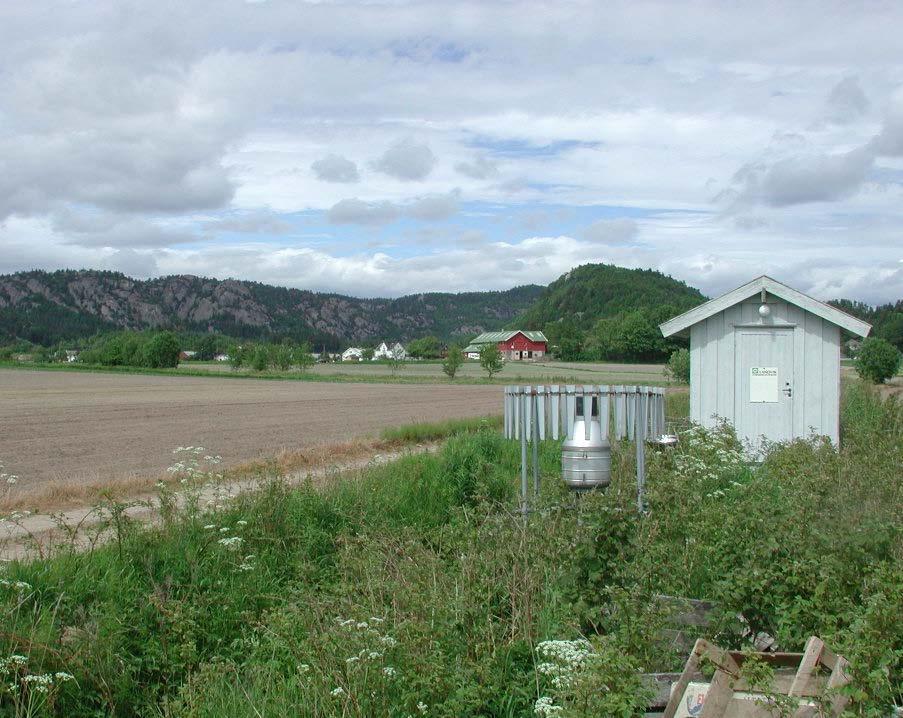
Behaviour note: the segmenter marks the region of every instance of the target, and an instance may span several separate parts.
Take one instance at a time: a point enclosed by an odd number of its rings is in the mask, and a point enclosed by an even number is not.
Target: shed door
[[[758,449],[762,435],[771,441],[785,441],[793,439],[793,328],[768,328],[736,328],[736,383],[738,394],[734,399],[737,408],[736,427],[739,436]]]

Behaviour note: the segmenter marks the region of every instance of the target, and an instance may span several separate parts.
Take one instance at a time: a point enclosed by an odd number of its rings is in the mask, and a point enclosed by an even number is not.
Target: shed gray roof
[[[787,286],[765,275],[763,275],[740,287],[709,301],[661,324],[660,329],[665,338],[684,331],[690,327],[722,311],[757,294],[763,290],[839,326],[848,331],[863,337],[867,336],[872,326],[832,306],[817,300]]]
[[[537,342],[546,342],[548,341],[543,332],[538,331],[511,330],[507,331],[485,332],[479,335],[470,342],[471,345],[494,343],[507,341],[519,333],[525,335],[529,340]]]

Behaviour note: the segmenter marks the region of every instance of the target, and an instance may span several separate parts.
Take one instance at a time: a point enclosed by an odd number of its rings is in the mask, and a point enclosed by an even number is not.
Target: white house
[[[360,361],[362,358],[363,352],[361,348],[355,347],[349,347],[342,353],[341,358],[342,361]]]
[[[729,420],[737,430],[737,434],[755,449],[763,438],[772,441],[784,441],[815,434],[827,436],[836,446],[839,440],[840,328],[864,338],[871,329],[870,325],[829,305],[816,300],[766,276],[762,276],[739,288],[699,306],[660,325],[663,336],[689,335],[691,360],[690,419],[710,428],[721,418]]]
[[[373,360],[386,359],[404,360],[407,357],[405,348],[401,344],[397,342],[390,347],[386,342],[382,342],[374,351]]]

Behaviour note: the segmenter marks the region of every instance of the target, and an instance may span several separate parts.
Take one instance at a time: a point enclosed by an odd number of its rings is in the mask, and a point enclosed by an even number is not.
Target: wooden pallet
[[[749,685],[741,676],[741,667],[748,655],[738,651],[726,651],[703,639],[697,640],[684,669],[673,688],[662,718],[680,718],[685,715],[694,718],[775,718],[775,709],[767,704],[767,695],[784,695],[797,698],[799,705],[792,718],[813,718],[821,715],[840,716],[849,701],[835,690],[848,682],[847,661],[833,652],[818,637],[810,637],[803,653],[759,653],[753,654],[772,667],[775,681],[766,689]],[[691,682],[703,680],[700,668],[704,659],[714,665],[715,672],[708,686],[698,696],[704,695],[704,700],[686,697]],[[821,714],[813,699],[823,699],[821,707],[827,711]]]

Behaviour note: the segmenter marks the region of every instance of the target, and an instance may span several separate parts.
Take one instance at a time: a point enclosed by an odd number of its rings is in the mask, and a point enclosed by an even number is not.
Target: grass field
[[[61,552],[50,560],[10,563],[0,582],[0,715],[249,717],[274,716],[562,716],[586,718],[642,715],[646,697],[637,673],[678,669],[684,660],[658,632],[668,617],[652,596],[661,593],[707,599],[716,603],[715,622],[701,632],[727,646],[746,646],[737,617],[742,614],[753,632],[767,631],[784,650],[799,650],[809,635],[819,635],[851,661],[853,716],[884,716],[903,695],[903,625],[899,613],[903,584],[903,483],[903,406],[854,384],[843,392],[841,452],[818,442],[774,446],[760,464],[746,464],[730,432],[691,430],[673,452],[651,454],[647,468],[648,514],[636,515],[631,447],[615,445],[611,489],[583,499],[577,508],[560,484],[558,445],[549,441],[542,449],[543,493],[526,523],[516,511],[519,447],[490,430],[452,438],[439,455],[413,456],[317,487],[289,488],[276,478],[260,493],[240,496],[211,511],[191,502],[162,511],[158,524],[143,527],[123,520],[111,505],[107,543],[89,552]],[[182,490],[189,496],[208,480],[204,474],[186,474]]]
[[[563,383],[661,384],[667,381],[664,371],[664,365],[584,362],[524,362],[508,361],[501,373],[492,378],[494,382],[502,383],[545,382],[559,381]],[[316,364],[304,373],[313,378],[332,379],[407,381],[450,381],[443,372],[441,362],[435,361],[409,361],[393,372],[391,363],[379,362],[349,362],[325,364]],[[486,381],[486,372],[474,361],[467,361],[459,368],[455,381],[460,382]],[[219,363],[183,362],[179,368],[184,371],[198,370],[235,373],[227,364]],[[253,374],[248,369],[238,373]],[[299,371],[293,371],[288,374],[297,375]]]
[[[411,361],[394,370],[389,363],[379,362],[317,364],[303,372],[299,370],[257,372],[247,369],[232,370],[227,363],[205,362],[183,362],[177,369],[148,369],[129,367],[105,367],[74,364],[35,365],[5,362],[0,364],[0,368],[65,372],[69,373],[100,372],[117,374],[172,375],[199,377],[227,377],[232,379],[251,378],[266,380],[294,380],[298,381],[372,383],[424,383],[487,384],[549,383],[628,384],[668,385],[664,365],[582,362],[508,362],[502,371],[489,380],[477,362],[465,362],[452,382],[442,371],[441,363],[432,361],[417,362]]]

